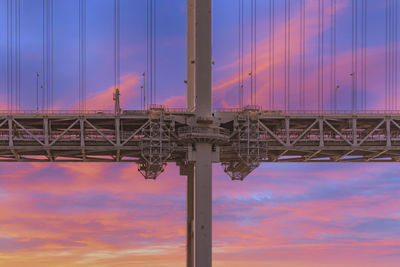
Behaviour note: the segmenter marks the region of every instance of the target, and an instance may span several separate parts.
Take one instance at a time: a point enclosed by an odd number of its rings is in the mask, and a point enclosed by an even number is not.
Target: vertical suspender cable
[[[15,1],[14,16],[14,31],[15,33],[14,40],[13,40],[15,44],[15,92],[13,92],[13,98],[12,100],[13,104],[12,104],[16,111],[17,109],[17,102],[18,82],[18,1]]]
[[[302,102],[303,90],[303,82],[302,78],[303,68],[302,62],[303,58],[303,15],[303,9],[304,1],[302,0],[300,0],[300,20],[299,22],[300,30],[299,32],[300,36],[299,40],[300,38],[299,47],[300,45],[299,54],[299,83],[300,87],[299,94],[299,104],[300,110],[303,110]]]
[[[14,52],[16,55],[16,49],[14,49],[14,29],[15,25],[13,25],[14,21],[14,10],[13,12],[14,4],[12,0],[11,5],[11,11],[10,9],[11,15],[11,32],[10,30],[11,36],[11,89],[10,87],[11,92],[10,97],[10,101],[11,111],[13,111],[14,107],[14,87],[17,85],[14,85],[14,76],[17,76],[16,73],[14,75],[14,65],[15,58],[14,57]]]
[[[46,0],[47,4],[46,21],[47,21],[46,30],[47,30],[46,35],[46,41],[47,45],[46,45],[47,71],[48,75],[47,76],[47,88],[46,94],[47,92],[46,101],[46,111],[50,110],[49,109],[50,103],[50,97],[51,79],[52,74],[50,67],[51,69],[50,61],[51,63],[50,52],[51,43],[50,28],[51,24],[50,17],[51,10],[50,9],[50,1],[52,0]]]
[[[54,20],[54,0],[51,0],[51,23],[52,27],[51,32],[52,37],[51,56],[52,60],[51,64],[52,68],[51,71],[52,75],[51,82],[51,110],[55,109],[54,108],[54,73],[55,55],[55,39]]]
[[[21,106],[21,0],[18,0],[18,98],[17,102],[18,110],[20,110]]]
[[[397,78],[396,67],[396,60],[397,56],[396,47],[397,46],[396,39],[397,27],[398,27],[397,23],[398,23],[396,16],[397,4],[398,1],[393,0],[392,13],[393,13],[392,18],[392,22],[393,20],[392,26],[393,30],[392,31],[392,49],[393,53],[392,58],[392,70],[393,88],[394,94],[393,92],[394,105],[394,109],[397,110],[398,109],[397,100],[398,94],[396,82]]]
[[[356,33],[355,26],[356,22],[355,21],[355,0],[352,0],[352,71],[351,75],[352,79],[352,108],[353,114],[355,111],[355,104],[356,100],[355,93],[355,71],[356,73],[355,64],[355,60],[356,54],[355,47],[355,31]]]
[[[387,37],[388,55],[388,63],[387,61],[388,69],[388,74],[387,72],[388,78],[388,86],[389,96],[388,98],[389,110],[393,110],[393,97],[392,76],[392,45],[391,47],[392,39],[391,40],[392,32],[392,0],[390,0],[387,7],[388,9],[388,33]]]
[[[303,0],[303,7],[302,11],[303,15],[302,28],[303,26],[302,39],[302,43],[303,48],[302,55],[302,89],[303,87],[302,94],[302,105],[303,111],[305,108],[305,103],[306,79],[305,81],[306,75],[306,65],[305,67],[306,61],[306,2],[307,1]]]
[[[395,78],[394,67],[395,59],[394,61],[395,51],[394,36],[395,30],[395,26],[394,22],[395,20],[394,16],[395,14],[394,10],[395,0],[391,0],[390,7],[390,58],[390,81],[392,93],[391,97],[392,101],[392,110],[394,110],[397,108],[396,105],[396,99],[395,101],[396,95],[396,90],[394,82]]]
[[[361,84],[360,85],[361,89],[360,96],[360,108],[362,112],[364,109],[364,0],[361,0],[361,43],[361,47],[360,54],[361,52],[360,73],[360,80]]]
[[[120,39],[120,4],[119,0],[114,0],[114,91],[118,89],[120,89]]]
[[[333,111],[334,109],[334,88],[335,86],[333,76],[333,72],[334,66],[333,68],[334,61],[333,56],[334,58],[334,44],[333,46],[334,38],[334,0],[331,0],[331,11],[330,22],[331,26],[330,37],[330,110]]]
[[[150,34],[149,26],[150,26],[149,22],[150,16],[149,11],[150,13],[150,0],[147,0],[147,11],[146,20],[147,18],[146,27],[146,40],[147,44],[146,53],[146,70],[147,68],[146,75],[146,93],[145,91],[146,99],[146,108],[149,108],[149,96],[150,96],[149,92],[150,82],[149,84],[150,72],[149,56],[150,52],[149,48]]]
[[[318,70],[318,111],[321,111],[321,0],[319,0],[318,3],[318,68],[317,66]]]
[[[254,79],[254,67],[253,69],[254,63],[254,0],[251,0],[251,32],[250,36],[251,40],[250,42],[251,56],[250,64],[251,62],[250,73],[250,105],[253,105],[253,101]]]
[[[388,15],[389,19],[388,32],[388,37],[389,55],[388,59],[389,73],[388,71],[389,89],[390,95],[389,108],[391,110],[393,110],[393,94],[392,75],[392,55],[393,57],[392,50],[392,5],[393,1],[391,0],[390,0],[389,7],[389,11]]]
[[[242,14],[241,17],[242,23],[242,27],[241,32],[242,30],[241,39],[242,37],[241,44],[242,42],[241,49],[242,50],[241,52],[242,70],[242,87],[241,85],[242,93],[242,108],[244,105],[244,33],[245,35],[244,26],[244,0],[242,0],[242,6],[241,10]]]
[[[82,33],[83,34],[82,39],[83,43],[82,48],[82,57],[83,55],[82,62],[82,82],[83,80],[82,89],[82,98],[83,104],[82,108],[84,112],[86,108],[86,0],[82,0],[82,2],[83,8],[82,6],[83,13],[82,28],[83,26]]]
[[[337,9],[336,0],[333,0],[333,75],[334,97],[334,101],[335,111],[336,113],[337,105],[337,93],[338,87],[336,79],[336,70],[337,64],[336,59],[337,61],[336,54],[336,47],[337,43],[336,38],[337,38],[336,29],[337,24],[336,17],[336,13]]]
[[[386,0],[385,11],[385,110],[387,110],[389,109],[388,105],[389,95],[388,73],[388,2],[389,4],[388,0]]]
[[[395,26],[395,20],[394,16],[395,14],[394,10],[395,0],[391,0],[390,7],[390,58],[390,83],[392,94],[391,98],[392,100],[392,110],[396,110],[395,101],[395,95],[396,89],[394,84],[395,76],[394,70],[394,66],[395,60],[394,62],[395,50],[394,38]]]
[[[250,100],[250,104],[254,106],[255,102],[257,81],[256,75],[257,77],[257,20],[257,1],[255,0],[251,0],[251,64],[250,77],[251,81]]]
[[[394,48],[395,50],[395,54],[394,58],[395,62],[394,74],[396,93],[396,104],[397,106],[398,96],[398,77],[400,74],[398,71],[398,62],[399,52],[398,33],[398,28],[399,24],[398,17],[398,1],[395,1],[394,11],[395,13],[395,22],[394,20],[395,30],[394,42],[395,46]],[[395,107],[398,109],[398,106]]]
[[[158,103],[157,102],[157,0],[154,0],[154,104]]]
[[[156,63],[157,55],[156,51],[157,43],[156,32],[157,34],[157,29],[156,25],[157,21],[156,17],[157,13],[156,10],[157,6],[155,0],[147,0],[147,25],[146,23],[147,29],[147,54],[146,58],[147,64],[147,105],[148,107],[155,103],[156,99],[156,77],[157,73],[156,68],[157,68]]]
[[[7,44],[8,52],[7,50],[8,64],[8,70],[7,68],[8,76],[7,99],[7,106],[9,112],[11,109],[10,101],[12,81],[12,63],[11,65],[12,57],[12,39],[11,41],[12,35],[12,0],[7,1],[7,30],[8,34],[7,39]]]
[[[150,75],[150,103],[152,106],[153,102],[153,0],[150,0],[150,70],[151,68]]]
[[[364,111],[366,111],[367,107],[367,99],[368,85],[367,81],[368,77],[367,75],[368,65],[368,53],[367,55],[368,49],[368,42],[367,44],[368,38],[368,12],[368,1],[366,0],[364,0],[364,35],[364,45],[363,43],[364,51],[364,75],[363,73],[364,79],[364,87],[363,85],[364,91]]]
[[[81,26],[80,33],[81,31],[80,43],[81,49],[80,47],[81,53],[80,51],[81,56],[80,61],[81,59],[81,68],[80,66],[81,72],[81,88],[80,92],[81,96],[80,95],[81,103],[81,111],[85,111],[85,101],[86,79],[86,0],[81,0]]]
[[[284,5],[284,28],[285,32],[284,49],[284,109],[286,113],[287,111],[287,93],[288,95],[287,88],[287,49],[288,51],[287,44],[287,31],[288,29],[287,24],[288,20],[287,11],[287,7],[288,3],[286,2],[289,0],[285,0]]]
[[[272,109],[275,109],[275,0],[272,0],[272,7],[271,5],[272,13],[271,33],[272,37],[272,76]]]
[[[14,17],[15,22],[13,23],[15,23],[14,28],[15,26],[14,32],[15,30],[15,36],[14,40],[15,44],[15,92],[13,102],[14,102],[13,105],[17,111],[18,107],[17,103],[18,95],[18,74],[19,76],[18,69],[19,69],[18,62],[18,1],[15,1],[15,8],[14,12],[15,18]]]
[[[86,0],[79,0],[79,104],[79,108],[81,112],[85,111],[86,107],[85,101],[86,95]]]
[[[392,0],[391,7],[391,33],[390,40],[391,54],[390,58],[391,62],[391,76],[392,96],[393,101],[392,108],[393,110],[397,109],[396,97],[397,95],[397,89],[395,85],[396,76],[395,69],[395,60],[396,52],[395,50],[396,46],[394,38],[396,29],[395,12],[395,3],[398,1]]]
[[[238,0],[238,106],[241,107],[240,100],[240,87],[241,83],[240,78],[240,67],[241,63],[240,58],[240,23],[240,16],[241,10],[240,8],[241,4],[241,0]]]
[[[47,1],[43,0],[42,7],[43,5],[43,17],[42,21],[43,25],[42,35],[43,38],[42,43],[43,41],[42,54],[42,74],[43,72],[42,79],[42,88],[41,86],[42,92],[42,112],[44,112],[45,108],[45,96],[44,92],[47,85],[46,81],[47,77],[46,64],[46,29],[45,31],[46,23],[45,19],[46,17],[46,2]]]
[[[79,93],[79,110],[81,113],[82,109],[82,101],[81,97],[82,83],[82,1],[84,0],[79,0],[79,38],[78,36],[79,42],[79,87],[78,85]]]
[[[14,40],[13,29],[14,31],[13,18],[14,14],[13,13],[13,1],[11,1],[10,10],[10,27],[11,25],[10,32],[10,41],[11,45],[10,58],[11,56],[10,65],[10,77],[11,81],[10,92],[10,105],[11,111],[13,111],[13,107],[14,89],[14,52],[13,48],[14,44]]]
[[[364,86],[363,84],[364,91],[363,98],[363,106],[365,112],[367,108],[367,82],[367,68],[368,64],[367,59],[367,48],[368,50],[367,41],[367,29],[368,25],[367,22],[368,22],[367,18],[368,14],[367,5],[367,1],[365,0],[363,0],[364,6],[364,17],[363,15],[364,20],[363,25],[364,28],[363,39],[364,37],[363,44],[364,53],[363,58],[364,56],[363,63],[363,80]]]
[[[253,0],[255,1],[254,4],[254,99],[253,104],[256,105],[257,103],[257,0]]]
[[[287,109],[290,110],[290,97],[291,73],[291,0],[288,0],[288,24],[288,34],[287,57],[287,81]]]
[[[239,102],[239,107],[242,108],[244,104],[244,0],[239,0],[239,52]]]
[[[241,46],[242,44],[241,40],[242,38],[242,23],[241,19],[242,13],[241,9],[243,0],[238,0],[238,11],[239,9],[238,16],[238,104],[241,109],[242,107],[242,75],[241,77],[242,71],[241,72],[242,67]]]
[[[7,83],[7,110],[11,109],[10,108],[9,105],[9,101],[10,83],[10,16],[9,12],[10,6],[10,0],[7,0],[7,56],[6,54],[7,60],[7,79],[6,77]]]
[[[324,96],[325,86],[324,72],[325,68],[324,63],[325,63],[324,58],[324,46],[325,42],[324,31],[324,0],[322,0],[321,5],[321,33],[320,31],[321,37],[321,110],[324,111]]]
[[[44,15],[43,22],[43,55],[44,53],[43,60],[43,64],[45,76],[43,84],[43,88],[42,93],[43,93],[42,98],[43,102],[42,104],[43,108],[42,112],[45,112],[47,104],[47,100],[48,80],[49,75],[48,68],[48,20],[47,22],[48,14],[48,0],[44,0],[44,4],[43,17]]]
[[[269,22],[268,24],[269,28],[268,32],[269,52],[269,66],[268,70],[269,70],[268,74],[269,80],[269,104],[269,109],[272,109],[272,0],[269,0]]]
[[[355,52],[354,58],[355,62],[354,82],[354,90],[355,98],[354,96],[355,111],[357,111],[358,107],[358,68],[359,70],[358,61],[358,54],[359,42],[358,37],[359,39],[358,28],[359,28],[358,23],[358,0],[355,0],[355,48],[354,46]]]

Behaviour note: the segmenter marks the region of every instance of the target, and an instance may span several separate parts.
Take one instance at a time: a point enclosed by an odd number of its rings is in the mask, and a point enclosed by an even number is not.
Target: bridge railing
[[[286,111],[280,110],[274,110],[262,108],[261,106],[245,106],[247,107],[239,108],[235,107],[229,108],[218,108],[214,109],[214,112],[238,113],[246,111],[258,111],[271,114],[282,115],[284,114],[291,115],[307,114],[314,115],[332,115],[337,114],[341,115],[352,114],[375,114],[379,115],[386,114],[400,114],[400,110],[363,110],[359,111],[345,110],[338,110],[334,111],[330,110],[325,110],[321,111],[315,110],[290,110]],[[111,110],[48,110],[44,111],[30,110],[0,110],[0,114],[13,115],[21,115],[25,114],[33,115],[37,114],[38,116],[47,115],[61,115],[65,114],[72,115],[92,115],[99,114],[112,115],[116,113]],[[133,112],[145,113],[149,110],[159,109],[170,113],[186,113],[188,109],[180,107],[177,108],[173,107],[169,107],[162,105],[152,105],[149,109],[145,110],[123,110],[121,114],[129,114]]]
[[[32,115],[36,114],[39,115],[47,115],[45,114],[52,115],[73,114],[111,114],[109,115],[114,114],[114,112],[109,110],[87,110],[83,111],[77,110],[48,110],[44,111],[38,110],[40,111],[34,110],[0,110],[0,114],[15,115],[27,114]]]

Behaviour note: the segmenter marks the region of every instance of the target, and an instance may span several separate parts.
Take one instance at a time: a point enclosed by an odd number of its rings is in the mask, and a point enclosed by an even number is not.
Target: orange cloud
[[[126,105],[128,105],[130,101],[134,100],[139,95],[140,89],[138,85],[140,80],[140,76],[133,74],[127,74],[122,76],[119,90],[120,90],[120,101],[122,109]],[[86,102],[86,109],[89,110],[113,110],[114,108],[113,94],[115,91],[115,87],[111,85],[108,89],[88,98]],[[74,108],[77,109],[79,105],[75,105]]]

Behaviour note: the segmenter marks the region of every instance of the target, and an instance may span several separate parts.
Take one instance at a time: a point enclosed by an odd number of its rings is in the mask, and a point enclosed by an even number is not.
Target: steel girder
[[[160,111],[136,112],[132,115],[90,114],[83,115],[69,114],[46,115],[38,114],[12,114],[0,116],[0,161],[74,161],[113,162],[123,161],[139,163],[146,176],[154,178],[163,170],[167,162],[185,161],[187,159],[188,145],[182,138],[182,133],[188,139],[187,130],[192,129],[190,137],[195,141],[205,134],[212,133],[220,150],[220,160],[233,179],[242,179],[262,162],[400,162],[400,116],[392,114],[307,115],[301,114],[286,115],[266,112],[216,112],[213,117],[220,122],[219,128],[203,129],[198,134],[192,126],[193,115],[188,113]]]

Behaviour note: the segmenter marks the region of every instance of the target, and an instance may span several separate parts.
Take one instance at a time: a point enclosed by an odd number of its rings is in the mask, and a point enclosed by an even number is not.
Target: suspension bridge
[[[114,0],[114,95],[115,111],[90,111],[85,108],[86,82],[86,9],[84,0],[79,1],[79,110],[59,111],[54,108],[54,87],[52,76],[54,69],[54,49],[53,0],[43,0],[43,71],[36,74],[36,110],[26,111],[21,107],[20,60],[20,12],[21,0],[7,0],[7,110],[0,113],[0,162],[137,162],[139,172],[147,179],[155,179],[163,173],[168,163],[175,163],[180,167],[181,175],[187,176],[187,267],[207,267],[212,265],[212,163],[220,163],[232,180],[243,180],[262,163],[275,162],[400,162],[400,112],[396,112],[397,102],[398,51],[397,34],[397,0],[386,0],[385,91],[385,110],[367,111],[367,1],[352,0],[352,11],[351,94],[351,108],[345,111],[337,110],[336,31],[336,0],[326,1],[284,0],[283,52],[284,72],[283,87],[274,86],[275,68],[269,67],[267,74],[269,82],[265,89],[257,86],[257,26],[257,1],[238,0],[238,77],[237,81],[238,107],[214,109],[212,98],[212,0],[187,0],[187,108],[172,108],[156,104],[157,54],[156,0],[147,1],[146,46],[146,72],[142,74],[144,82],[140,89],[141,110],[123,110],[120,105],[120,45],[119,0]],[[316,54],[318,63],[317,78],[316,110],[307,109],[306,90],[306,7],[316,3],[318,33]],[[294,1],[300,11],[297,27],[299,36],[298,87],[298,111],[292,110],[293,96],[292,72],[291,13]],[[275,55],[275,0],[268,1],[268,63],[273,67],[277,59]],[[326,63],[324,34],[329,36],[329,86],[326,90]],[[269,101],[261,106],[257,106],[257,93],[266,89]],[[246,32],[245,6],[250,3],[250,32]],[[245,42],[250,33],[250,62],[246,61]],[[275,95],[283,93],[283,108],[277,108]],[[327,15],[332,27],[328,34],[324,28]],[[330,102],[326,104],[324,94],[330,95]]]

